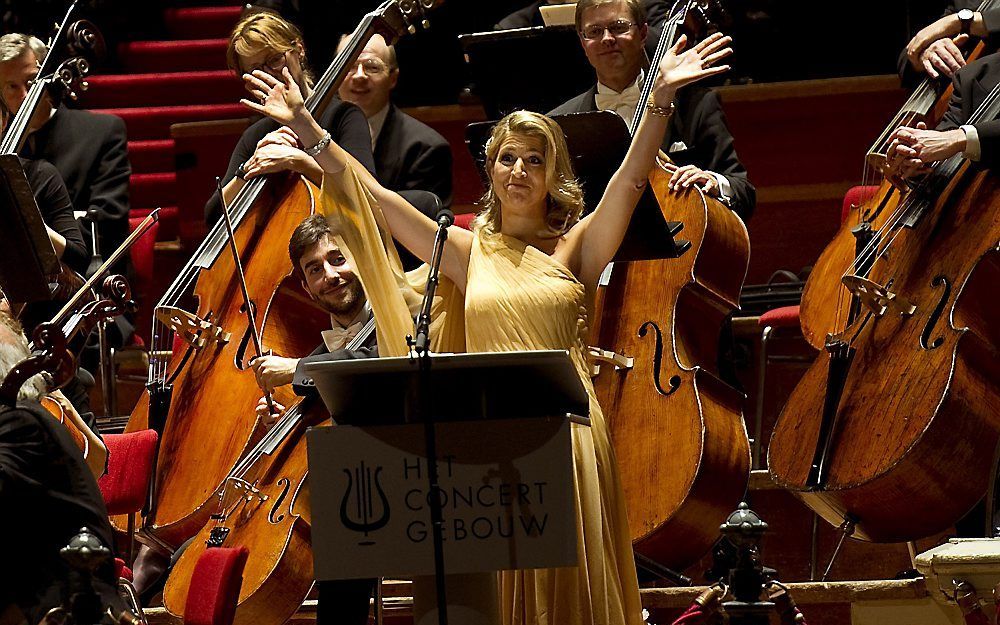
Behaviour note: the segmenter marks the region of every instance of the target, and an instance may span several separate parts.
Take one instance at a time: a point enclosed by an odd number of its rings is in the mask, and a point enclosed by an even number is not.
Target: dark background
[[[731,15],[735,52],[730,82],[766,82],[894,73],[897,55],[911,34],[939,15],[946,3],[909,0],[849,0],[833,3],[811,3],[806,10],[804,3],[785,0],[723,0],[722,4]],[[430,29],[405,38],[398,47],[402,75],[396,99],[405,106],[455,103],[469,80],[456,35],[488,30],[503,16],[528,4],[527,0],[448,0],[432,14]],[[256,4],[269,4],[298,23],[306,25],[305,38],[318,74],[326,67],[321,58],[331,54],[339,33],[350,31],[364,13],[380,3],[376,0],[256,0]],[[96,22],[108,40],[112,55],[101,72],[114,71],[114,44],[123,39],[151,39],[161,36],[159,18],[163,6],[190,6],[231,3],[231,0],[186,0],[147,2],[131,0],[86,0],[84,12]],[[0,0],[4,32],[27,31],[46,39],[53,23],[61,17],[69,3],[65,0]],[[532,58],[511,58],[509,73],[532,71]]]

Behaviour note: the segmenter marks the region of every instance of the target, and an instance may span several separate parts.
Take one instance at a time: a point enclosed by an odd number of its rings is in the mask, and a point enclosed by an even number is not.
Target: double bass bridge
[[[185,342],[196,349],[204,348],[209,342],[221,345],[229,342],[232,333],[227,332],[220,326],[212,321],[204,319],[183,309],[167,306],[156,308],[155,316],[158,320],[172,330]]]
[[[891,281],[883,286],[868,279],[857,275],[847,275],[842,278],[842,283],[857,299],[863,305],[877,317],[881,317],[890,311],[898,312],[899,316],[907,317],[912,316],[916,311],[916,306],[890,290]]]
[[[600,372],[600,368],[602,364],[609,364],[617,371],[633,369],[634,363],[634,359],[628,356],[594,346],[588,347],[588,353],[592,368],[591,373],[591,377],[596,377]]]

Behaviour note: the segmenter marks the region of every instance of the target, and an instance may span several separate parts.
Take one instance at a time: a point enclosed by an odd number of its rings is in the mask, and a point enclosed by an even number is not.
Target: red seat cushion
[[[842,204],[841,223],[845,222],[853,206],[860,206],[872,198],[878,190],[878,186],[869,185],[865,186],[856,186],[849,189],[846,193]]]
[[[477,213],[463,213],[455,215],[455,219],[454,224],[458,226],[467,230],[471,230],[471,222],[475,217]]]
[[[115,579],[124,578],[130,582],[133,581],[133,574],[130,568],[126,566],[124,560],[116,557],[114,562],[115,570]]]
[[[235,548],[208,548],[199,558],[192,575],[184,613],[184,625],[232,625],[242,583],[242,576],[248,553],[247,548],[242,546]]]
[[[153,430],[142,430],[134,432],[121,434],[108,434],[103,437],[108,450],[108,472],[99,479],[99,485],[110,515],[138,513],[145,503],[148,487],[152,474],[153,461],[157,446],[158,434]]]
[[[758,321],[759,325],[763,327],[777,327],[786,328],[799,326],[800,305],[782,307],[770,310],[761,315]]]

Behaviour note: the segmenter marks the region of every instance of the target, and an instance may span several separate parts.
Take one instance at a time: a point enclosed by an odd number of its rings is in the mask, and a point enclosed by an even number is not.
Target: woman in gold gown
[[[499,575],[499,600],[504,624],[633,625],[643,622],[624,503],[608,431],[591,384],[586,358],[588,312],[600,275],[620,245],[633,210],[647,182],[671,114],[677,88],[729,68],[715,65],[731,53],[729,37],[714,35],[688,50],[683,37],[660,61],[648,108],[623,162],[594,211],[582,219],[582,192],[573,174],[566,142],[558,125],[545,116],[521,111],[510,114],[497,124],[487,145],[487,165],[491,181],[472,231],[451,227],[442,259],[442,275],[449,281],[438,293],[436,350],[481,352],[567,349],[590,396],[590,428],[574,427],[572,438],[577,507],[578,568],[506,571]],[[428,261],[437,225],[396,194],[385,189],[326,135],[304,107],[301,94],[286,70],[283,82],[258,71],[244,77],[259,102],[243,101],[246,106],[285,125],[289,140],[322,147],[316,158],[325,171],[322,210],[337,223],[376,314],[380,355],[405,355],[403,338],[410,329],[413,300],[405,298],[406,283],[387,235],[391,234],[418,257]]]

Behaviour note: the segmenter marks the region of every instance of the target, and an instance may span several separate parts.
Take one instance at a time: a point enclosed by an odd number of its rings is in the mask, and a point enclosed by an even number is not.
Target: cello
[[[693,188],[678,195],[668,189],[672,165],[660,160],[648,177],[665,221],[680,221],[691,246],[678,258],[617,263],[602,277],[596,346],[590,352],[601,368],[593,383],[612,435],[635,551],[672,570],[686,568],[706,552],[717,538],[719,524],[744,495],[750,472],[749,444],[741,413],[742,395],[720,380],[712,368],[717,359],[719,335],[723,322],[736,307],[749,261],[749,236],[740,218],[720,202]],[[655,57],[657,61],[676,40],[681,24],[706,10],[699,2],[682,2],[666,24]],[[654,81],[647,81],[640,102],[646,101]],[[640,107],[632,124],[633,133],[644,110]]]
[[[775,483],[794,491],[812,509],[845,532],[876,543],[914,540],[946,529],[971,509],[986,492],[993,456],[1000,437],[1000,355],[997,350],[1000,321],[991,293],[1000,277],[1000,215],[993,207],[1000,198],[1000,176],[974,167],[959,154],[940,162],[907,194],[840,279],[857,303],[857,312],[845,327],[827,337],[824,349],[794,390],[779,417],[768,449],[768,468]],[[995,88],[967,123],[996,118],[1000,110],[1000,88]]]
[[[254,330],[248,322],[234,259],[223,253],[229,240],[221,220],[216,224],[156,306],[146,391],[131,415],[126,432],[151,427],[161,432],[153,479],[138,538],[147,544],[169,553],[194,534],[210,519],[214,498],[231,470],[262,436],[253,413],[260,392],[248,362],[255,356],[250,338],[257,332],[266,346],[278,353],[297,354],[310,352],[328,319],[306,303],[285,250],[291,233],[302,220],[315,211],[319,189],[298,176],[264,176],[245,184],[229,209],[249,291],[249,307],[255,310],[261,328]],[[377,9],[366,15],[352,35],[347,49],[331,64],[306,102],[314,116],[323,110],[368,38],[377,31],[390,43],[424,22],[424,12],[441,0],[384,0]],[[275,399],[287,405],[293,399],[289,390],[280,388]],[[119,530],[127,527],[126,519],[113,519]]]

